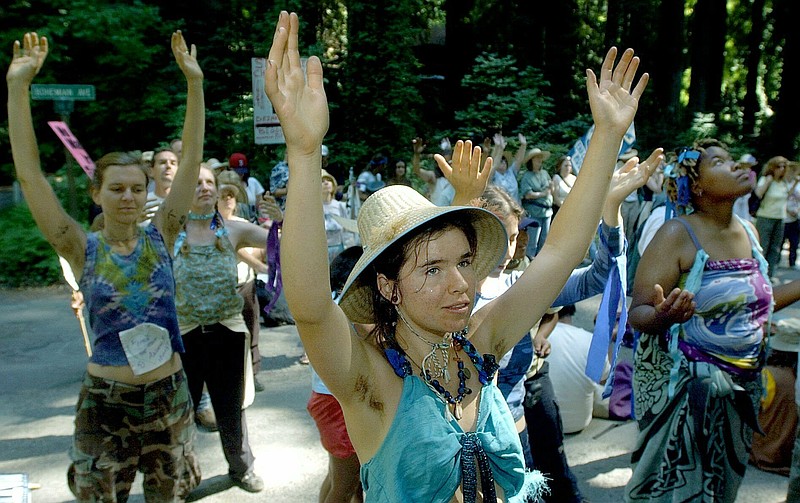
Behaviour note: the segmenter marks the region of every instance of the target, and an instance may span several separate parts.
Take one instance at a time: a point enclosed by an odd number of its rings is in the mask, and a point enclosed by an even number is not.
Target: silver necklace
[[[452,346],[452,334],[448,333],[444,336],[441,343],[435,343],[428,340],[419,334],[406,320],[398,308],[397,312],[400,319],[413,334],[422,341],[430,346],[430,352],[423,358],[421,367],[422,373],[422,377],[429,383],[435,379],[443,379],[445,383],[449,383],[451,379],[447,364],[449,360],[449,350]]]

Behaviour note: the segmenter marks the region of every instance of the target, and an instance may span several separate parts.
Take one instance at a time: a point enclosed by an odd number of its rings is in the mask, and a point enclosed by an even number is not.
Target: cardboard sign
[[[282,144],[286,142],[277,116],[274,112],[265,90],[266,58],[251,58],[252,72],[252,81],[254,124],[254,136],[256,144]]]
[[[73,134],[66,123],[61,121],[49,121],[48,123],[62,142],[84,171],[92,179],[95,168],[95,164],[89,155],[81,145],[77,138]]]

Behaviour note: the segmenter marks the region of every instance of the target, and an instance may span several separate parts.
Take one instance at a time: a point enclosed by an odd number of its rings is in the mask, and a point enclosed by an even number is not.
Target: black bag
[[[256,280],[256,293],[260,306],[262,306],[261,313],[264,321],[264,325],[268,327],[274,327],[284,325],[294,325],[295,321],[289,310],[282,289],[277,300],[268,315],[264,313],[263,306],[267,306],[272,299],[270,293],[267,291],[265,283],[261,280]]]

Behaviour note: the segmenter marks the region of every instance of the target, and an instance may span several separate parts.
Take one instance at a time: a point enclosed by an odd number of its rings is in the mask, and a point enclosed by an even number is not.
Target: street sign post
[[[31,98],[35,100],[53,100],[55,113],[61,117],[61,121],[68,130],[69,118],[74,109],[74,101],[92,101],[96,99],[94,86],[81,84],[32,84],[30,90]],[[65,150],[68,192],[68,211],[73,217],[77,217],[77,198],[72,158],[70,149],[65,145]],[[81,166],[87,169],[82,162]],[[89,163],[93,164],[89,158]]]
[[[92,101],[96,99],[95,94],[95,87],[92,85],[76,85],[54,84],[31,84],[31,98],[35,100],[77,101]]]

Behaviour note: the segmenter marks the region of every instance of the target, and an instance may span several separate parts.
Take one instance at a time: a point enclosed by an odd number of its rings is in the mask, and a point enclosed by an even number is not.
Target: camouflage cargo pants
[[[70,488],[78,501],[126,502],[137,470],[144,474],[144,496],[147,501],[183,501],[200,482],[200,469],[193,450],[195,431],[192,406],[185,374],[182,370],[157,382],[141,385],[130,385],[86,375],[76,408],[75,431],[70,456],[73,462],[67,474]]]

